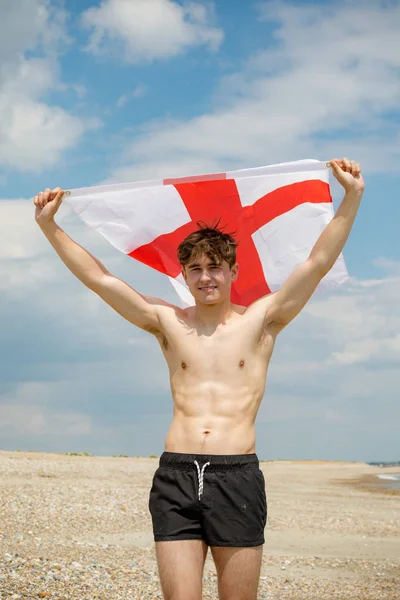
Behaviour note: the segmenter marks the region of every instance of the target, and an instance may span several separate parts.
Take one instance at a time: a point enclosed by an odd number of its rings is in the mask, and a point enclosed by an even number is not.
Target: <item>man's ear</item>
[[[239,267],[238,263],[235,263],[232,268],[231,271],[231,277],[232,281],[235,281],[237,279],[239,272]]]
[[[184,279],[187,284],[187,278],[185,270],[185,267],[182,267],[182,271],[181,272]]]

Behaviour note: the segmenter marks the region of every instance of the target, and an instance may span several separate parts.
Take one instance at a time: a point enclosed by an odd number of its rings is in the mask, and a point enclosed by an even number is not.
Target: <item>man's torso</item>
[[[255,303],[248,308],[235,306],[231,317],[214,328],[201,327],[194,319],[194,308],[184,309],[163,305],[160,312],[161,331],[156,335],[169,368],[171,389],[174,405],[174,418],[166,439],[165,450],[169,452],[212,454],[249,454],[255,452],[255,420],[265,389],[267,368],[272,354],[277,331],[265,318],[268,296]]]

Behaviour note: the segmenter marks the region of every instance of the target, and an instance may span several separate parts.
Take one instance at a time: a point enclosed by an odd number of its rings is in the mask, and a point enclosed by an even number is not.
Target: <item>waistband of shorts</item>
[[[197,454],[189,454],[169,452],[163,452],[159,461],[159,466],[163,468],[182,470],[197,470],[195,460],[201,469],[206,463],[210,463],[207,467],[207,472],[220,471],[249,470],[259,469],[259,460],[257,454],[221,455]]]

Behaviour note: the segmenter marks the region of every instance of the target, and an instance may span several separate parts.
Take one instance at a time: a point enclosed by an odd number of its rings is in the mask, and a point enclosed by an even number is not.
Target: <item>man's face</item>
[[[192,294],[197,302],[205,304],[215,304],[230,297],[232,282],[236,280],[238,273],[238,266],[236,263],[231,269],[226,261],[223,261],[219,264],[206,255],[200,255],[195,258],[183,268],[182,272],[185,280]]]

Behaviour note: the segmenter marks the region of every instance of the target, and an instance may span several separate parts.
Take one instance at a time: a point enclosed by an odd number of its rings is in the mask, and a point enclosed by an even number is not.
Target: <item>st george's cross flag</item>
[[[318,237],[334,215],[329,185],[329,168],[325,162],[310,159],[235,171],[170,179],[104,185],[68,190],[65,201],[86,224],[100,233],[120,251],[168,276],[184,305],[194,305],[194,299],[183,279],[182,268],[177,259],[177,248],[180,242],[198,227],[198,221],[211,225],[220,219],[219,227],[228,233],[235,233],[234,237],[238,241],[237,258],[239,273],[237,280],[232,284],[231,301],[236,304],[247,306],[257,299],[279,289],[297,265],[305,261]],[[348,277],[342,254],[316,289],[331,288],[344,282]]]

